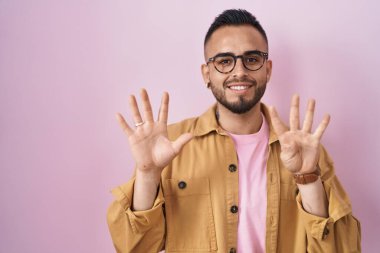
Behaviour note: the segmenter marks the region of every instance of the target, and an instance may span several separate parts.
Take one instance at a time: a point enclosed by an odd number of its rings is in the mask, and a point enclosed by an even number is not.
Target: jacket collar
[[[218,123],[216,116],[216,111],[217,105],[215,104],[211,107],[199,117],[194,128],[194,130],[193,134],[195,137],[199,137],[207,134],[214,131],[222,135],[227,135],[226,131],[223,129],[221,127]],[[269,117],[269,112],[268,108],[265,104],[261,103],[260,102],[261,111],[263,114],[269,126],[269,144],[270,144],[278,140],[278,138],[274,131],[270,116]]]

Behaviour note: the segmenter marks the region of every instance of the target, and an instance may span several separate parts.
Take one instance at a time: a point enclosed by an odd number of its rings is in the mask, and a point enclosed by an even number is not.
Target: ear
[[[207,64],[202,64],[201,67],[202,76],[205,84],[206,84],[207,89],[210,82],[210,77],[209,68]]]
[[[271,77],[272,71],[272,62],[271,60],[267,60],[266,69],[267,77],[267,81],[268,83]]]

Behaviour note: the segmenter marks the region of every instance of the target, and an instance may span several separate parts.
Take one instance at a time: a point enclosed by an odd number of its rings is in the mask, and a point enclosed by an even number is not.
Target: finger
[[[116,116],[116,118],[119,124],[122,129],[127,135],[128,137],[133,134],[134,131],[133,131],[125,120],[123,116],[119,113],[117,113]]]
[[[166,92],[165,91],[162,97],[161,104],[158,117],[158,121],[163,123],[167,124],[168,116],[169,98],[169,94]]]
[[[299,96],[296,94],[294,94],[291,101],[290,116],[290,121],[289,119],[290,125],[290,130],[293,131],[297,130],[300,128],[299,125]]]
[[[151,105],[147,91],[144,89],[142,89],[141,92],[141,96],[143,104],[144,113],[144,117],[147,122],[152,122],[154,121],[153,117],[153,113]]]
[[[330,115],[328,114],[326,114],[313,135],[316,137],[320,140],[330,121]]]
[[[274,130],[278,136],[281,135],[288,130],[286,126],[281,120],[278,115],[277,111],[276,110],[272,105],[270,108],[269,106],[269,113]]]
[[[193,135],[189,133],[185,133],[180,136],[172,143],[174,150],[176,154],[176,155],[180,152],[184,145],[190,141],[193,137]]]
[[[313,121],[315,106],[315,101],[314,99],[310,99],[308,103],[307,110],[304,121],[302,131],[309,133],[311,132]]]
[[[131,95],[129,99],[129,101],[130,107],[134,122],[137,123],[143,122],[142,118],[140,114],[139,109],[137,104],[136,99],[134,95]]]

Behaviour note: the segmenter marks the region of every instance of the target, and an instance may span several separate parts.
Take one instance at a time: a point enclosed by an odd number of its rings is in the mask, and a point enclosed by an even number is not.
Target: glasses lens
[[[261,68],[263,66],[265,59],[263,55],[258,53],[253,53],[251,54],[245,55],[243,56],[244,60],[244,64],[247,69],[252,70],[257,70]]]
[[[234,62],[234,58],[231,56],[216,56],[214,60],[214,64],[216,68],[219,72],[225,73],[229,72],[233,69],[235,64]]]

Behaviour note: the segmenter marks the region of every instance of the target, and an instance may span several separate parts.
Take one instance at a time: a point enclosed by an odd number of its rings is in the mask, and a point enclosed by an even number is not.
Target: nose
[[[247,75],[247,71],[248,71],[245,67],[243,63],[243,59],[244,58],[240,57],[236,59],[236,62],[235,67],[233,71],[233,75],[236,76],[245,76]]]

